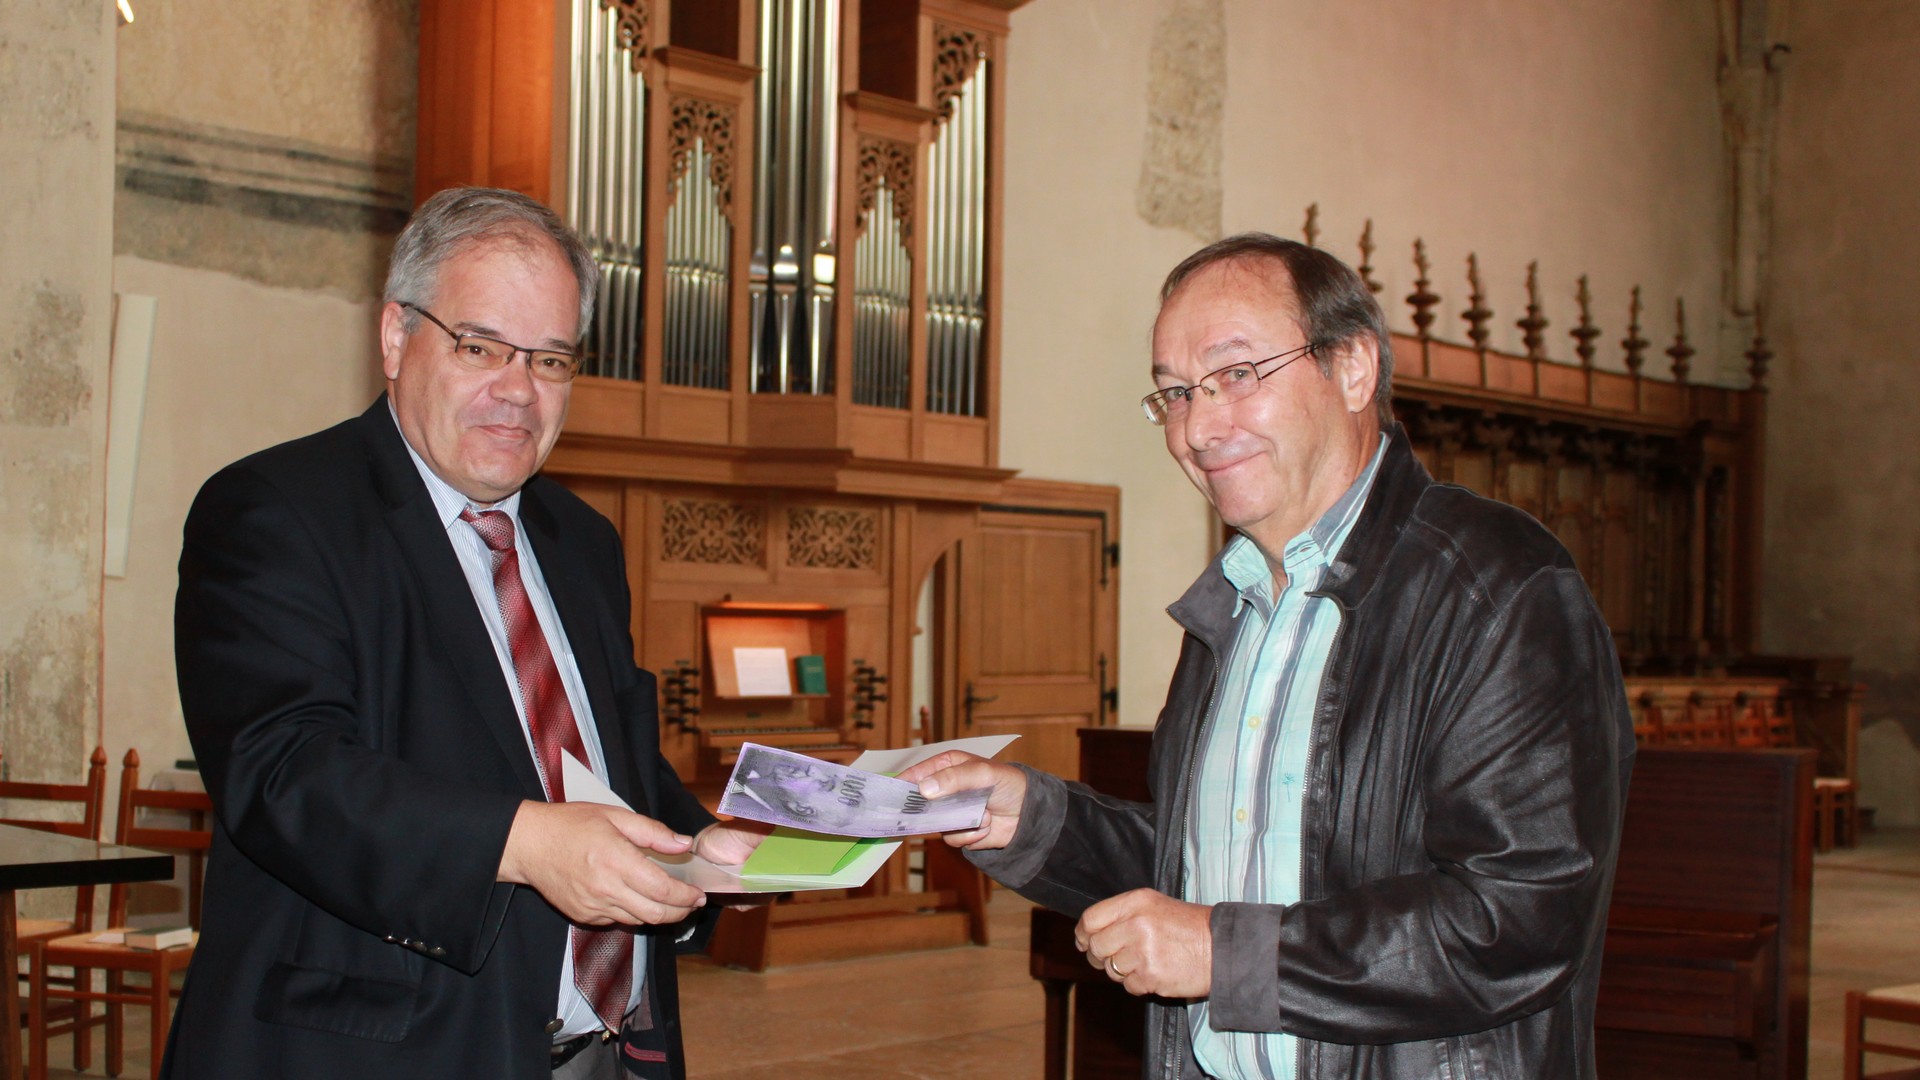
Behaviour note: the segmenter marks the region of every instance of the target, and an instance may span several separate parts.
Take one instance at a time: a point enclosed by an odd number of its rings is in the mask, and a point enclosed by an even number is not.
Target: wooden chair
[[[93,931],[57,938],[33,947],[29,975],[29,1076],[36,1080],[48,1077],[46,1020],[49,1001],[104,1002],[106,1009],[107,1073],[118,1076],[124,1066],[124,1006],[146,1004],[151,1010],[151,1076],[157,1080],[169,1028],[173,975],[185,971],[195,950],[193,945],[155,951],[134,949],[122,944],[96,941]],[[131,749],[125,756],[116,817],[115,843],[125,846],[190,854],[189,878],[196,877],[211,840],[211,802],[205,793],[141,789],[139,785],[139,755]],[[98,993],[89,986],[61,987],[49,982],[46,971],[53,966],[106,970],[106,990]],[[113,931],[125,931],[130,885],[118,884],[109,887],[108,922]],[[140,824],[142,810],[186,814],[189,828],[161,827]],[[145,986],[128,986],[126,975],[143,972],[147,980]],[[198,910],[190,904],[190,920],[197,928]],[[190,882],[190,894],[198,896],[198,880]]]
[[[1869,1018],[1920,1026],[1920,984],[1865,991],[1849,991],[1846,996],[1846,1019],[1843,1068],[1845,1080],[1920,1080],[1920,1067],[1868,1074],[1864,1072],[1866,1055],[1870,1053],[1920,1061],[1920,1043],[1895,1044],[1865,1040],[1865,1023]]]
[[[1816,777],[1814,786],[1815,850],[1824,853],[1836,846],[1850,848],[1857,842],[1857,784],[1854,780],[1838,777]]]
[[[6,780],[0,782],[0,800],[6,800],[9,810],[18,813],[21,802],[71,808],[78,819],[53,820],[9,816],[0,818],[0,823],[88,840],[99,839],[103,815],[106,780],[106,754],[98,746],[92,753],[85,782],[76,785]],[[92,930],[95,889],[90,885],[75,888],[75,911],[70,919],[19,918],[17,936],[19,955],[29,955],[35,946],[60,937]],[[47,1033],[49,1037],[70,1032],[74,1038],[74,1067],[84,1070],[91,1065],[90,1042],[86,1029],[104,1022],[104,1017],[92,1015],[85,1006],[74,1002],[48,1018]],[[90,985],[91,971],[76,969],[68,985]]]

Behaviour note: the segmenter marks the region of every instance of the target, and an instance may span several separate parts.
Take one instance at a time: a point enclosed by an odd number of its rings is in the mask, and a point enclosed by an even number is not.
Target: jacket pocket
[[[397,1042],[407,1036],[419,989],[418,983],[355,975],[279,962],[267,971],[253,1012],[256,1019],[264,1022],[294,1026],[381,1042]]]

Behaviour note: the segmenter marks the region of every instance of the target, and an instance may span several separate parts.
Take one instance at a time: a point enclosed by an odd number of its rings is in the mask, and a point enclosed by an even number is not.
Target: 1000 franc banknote
[[[974,828],[983,820],[988,792],[981,790],[927,800],[912,783],[775,748],[749,743],[743,745],[719,806],[722,814],[825,834],[854,837],[892,837],[946,832]]]

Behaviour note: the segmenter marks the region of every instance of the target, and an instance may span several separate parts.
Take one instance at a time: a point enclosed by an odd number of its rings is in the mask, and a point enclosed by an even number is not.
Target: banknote
[[[914,784],[775,748],[746,742],[728,782],[718,809],[723,814],[831,835],[857,837],[895,837],[946,832],[976,827],[983,820],[988,791],[973,791],[927,800]]]

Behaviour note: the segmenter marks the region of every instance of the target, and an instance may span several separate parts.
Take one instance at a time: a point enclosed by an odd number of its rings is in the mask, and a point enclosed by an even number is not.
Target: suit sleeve
[[[1541,570],[1517,594],[1460,671],[1473,673],[1442,711],[1422,776],[1427,870],[1380,879],[1293,906],[1222,903],[1212,913],[1214,963],[1210,1021],[1217,1030],[1283,1031],[1318,1040],[1345,1043],[1401,1042],[1490,1028],[1544,1008],[1564,994],[1602,926],[1620,828],[1625,700],[1610,639],[1576,570]]]
[[[512,887],[494,881],[519,800],[401,760],[405,732],[381,731],[355,700],[358,680],[355,613],[343,598],[378,568],[356,566],[328,547],[286,492],[240,465],[210,479],[196,499],[186,524],[175,617],[176,662],[186,725],[221,824],[240,853],[314,904],[370,934],[408,942],[424,954],[469,974],[480,969],[499,930]]]

